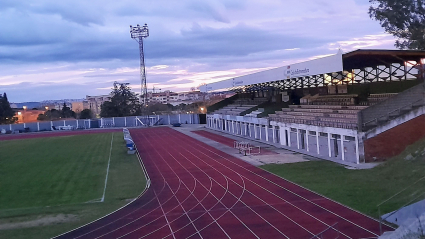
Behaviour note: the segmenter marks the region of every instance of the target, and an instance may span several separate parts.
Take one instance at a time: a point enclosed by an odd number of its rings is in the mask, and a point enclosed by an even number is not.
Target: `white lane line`
[[[200,200],[194,195],[193,191],[191,191],[191,195],[199,202],[195,205],[199,205],[206,211],[192,221],[195,221],[204,215],[207,214],[213,219],[213,223],[217,221],[216,220],[211,214],[209,210],[205,208],[205,206],[201,203],[208,195],[208,193],[211,193],[212,185],[212,181],[210,177],[209,178],[210,184],[210,188],[208,189],[198,180],[194,177],[195,176],[183,166],[169,151],[168,153],[176,162],[180,164],[181,167],[185,169],[185,171],[191,175],[194,181],[199,183],[203,188],[207,190],[207,194]],[[221,226],[217,223],[218,226],[229,239],[230,237]],[[198,231],[192,235],[198,234],[202,239],[202,235],[199,233],[203,230],[202,229],[200,230],[195,227],[195,229]],[[175,171],[170,165],[170,168],[178,178],[177,172],[176,174]],[[224,192],[222,199],[221,197],[220,201],[224,198],[225,194]],[[188,211],[190,212],[195,207],[193,207]],[[185,227],[183,227],[178,230],[176,230],[176,232],[184,228]],[[183,182],[183,183],[186,187],[187,189],[187,185]],[[214,206],[218,204],[218,200],[217,202]],[[224,215],[224,214],[225,213],[221,214]]]
[[[126,235],[119,236],[121,237],[125,236],[138,230],[139,229],[144,227],[159,219],[160,219],[160,217],[140,227],[139,228],[125,234]],[[112,231],[115,231],[128,225],[140,219],[141,218],[134,220]],[[167,226],[168,225],[164,225],[156,230],[151,232],[148,234],[144,236],[144,237],[149,235]],[[212,184],[211,184],[209,189],[202,185],[207,191],[211,191]],[[151,154],[147,152],[144,153],[147,154],[147,158],[152,158]],[[170,222],[171,223],[177,220],[183,216],[184,215],[182,215]],[[161,172],[157,165],[156,166],[155,161],[153,161],[158,171]],[[193,195],[193,190],[191,190],[185,185],[185,186]],[[179,189],[181,185],[181,181],[179,181],[179,187],[177,191],[176,189],[176,193]],[[199,219],[199,218],[205,214],[205,213],[196,218],[195,220]],[[203,201],[208,195],[207,193],[203,199],[200,200]],[[147,133],[143,134],[142,136],[146,138]],[[194,207],[201,203],[197,203],[196,205],[190,209],[191,211]],[[178,207],[178,205],[170,210],[171,211]],[[168,199],[168,200],[163,203],[163,204],[169,201],[171,198]],[[146,143],[151,141],[146,139]],[[162,157],[159,153],[156,149],[158,155]],[[163,178],[163,180],[165,180],[162,174],[163,173],[160,173]],[[213,207],[219,203],[217,202]],[[220,200],[225,196],[224,194],[223,196]],[[166,212],[166,215],[168,215],[168,212]],[[109,232],[107,234],[101,235],[103,236],[108,234]],[[181,230],[179,229],[174,232]],[[168,183],[166,184],[170,187]],[[187,199],[183,200],[186,201],[186,200]],[[202,203],[201,206],[203,206]]]
[[[249,181],[266,191],[285,202],[301,211],[325,225],[330,226],[328,224],[320,220],[309,213],[296,206],[292,203],[277,195],[276,195],[272,192],[262,187],[245,176],[241,175]],[[247,192],[248,192],[255,197],[260,200],[273,209],[290,220],[311,234],[314,235],[314,234],[299,224],[294,221],[286,215],[275,208],[271,205],[267,203],[251,191],[247,190]],[[201,153],[227,168],[235,173],[237,173],[236,171],[225,165],[199,150]],[[220,155],[219,156],[229,161],[231,161]],[[341,234],[347,237],[349,237],[348,236],[341,232]],[[209,151],[217,155],[219,154],[217,154],[207,149]],[[196,148],[192,146],[190,147],[193,147],[196,151]],[[192,154],[191,152],[187,150],[188,152]]]
[[[191,152],[184,147],[180,148],[184,150],[191,154],[195,157],[202,161],[207,165],[222,175],[227,179],[228,178],[238,186],[242,188],[243,190],[242,195],[245,191],[249,192],[245,187],[245,183],[243,177],[238,173],[234,171],[233,172],[242,179],[243,184],[244,186],[243,187],[229,177],[226,176],[221,172],[207,163],[201,158]],[[248,208],[255,214],[268,224],[278,232],[285,237],[288,238],[285,234],[278,229],[272,224],[267,220],[264,218],[254,210],[251,207],[241,200],[242,194],[240,198],[236,197],[232,192],[228,191],[230,195],[231,195],[235,198],[238,199],[236,203],[234,205],[238,202],[240,202],[246,206]],[[259,238],[249,227],[232,212],[230,211],[240,222],[243,225],[254,235],[258,238]],[[184,155],[180,153],[183,157],[184,157],[196,167],[200,170],[204,171],[201,169],[195,164],[191,161],[187,159]],[[171,135],[170,137],[178,138],[176,136],[169,133]],[[216,181],[218,183],[213,177],[212,180]],[[208,174],[204,172],[206,175]]]
[[[200,144],[198,144],[202,142],[198,141],[196,144],[201,147],[210,152],[243,169],[279,187],[287,191],[320,208],[346,221],[362,229],[367,232],[372,233],[370,234],[376,235],[376,234],[361,226],[325,208],[303,197],[272,181],[257,174],[246,168],[219,154],[212,151]],[[262,188],[270,193],[275,196],[281,198],[283,201],[284,199],[270,191],[264,188],[245,176],[244,176],[247,180],[251,181],[254,184],[261,188]],[[235,172],[234,170],[216,160],[201,151],[199,151],[203,154],[211,158],[218,163],[222,165],[230,170]],[[328,225],[317,218],[313,216],[301,209],[293,205],[295,207],[316,219],[326,225]],[[193,148],[196,150],[198,149],[191,145],[189,146]],[[227,155],[227,154],[218,150],[219,152]],[[288,203],[292,205],[292,203],[288,202]],[[196,139],[193,140],[197,141]]]
[[[314,233],[310,232],[310,231],[293,220],[285,214],[281,212],[270,204],[269,204],[252,192],[244,188],[247,192],[261,201],[266,205],[270,207],[280,214],[285,217],[292,222],[312,235],[314,235]],[[230,170],[241,177],[247,178],[248,180],[252,182],[253,181],[246,177],[226,166],[221,163],[213,158],[194,147],[192,146],[190,146],[196,150],[194,151],[198,151],[202,154],[211,159],[211,161],[214,161],[229,169]],[[215,170],[219,172],[215,167],[207,163],[199,157],[187,149],[183,149],[185,150],[189,153],[193,155],[202,161],[203,161],[208,165]],[[284,201],[288,204],[295,207],[293,204],[288,201],[281,198],[280,199]],[[324,225],[328,225],[327,224],[310,215],[310,214],[305,213],[308,215],[323,223]],[[235,181],[230,178],[228,178],[240,187],[242,187],[235,182]],[[270,224],[269,222],[264,219],[262,220],[264,220]],[[254,211],[253,209],[254,213],[257,213]]]
[[[153,212],[157,209],[161,207],[161,203],[159,205],[147,213],[140,217],[137,217],[136,219],[129,222],[123,225],[97,237],[95,238],[99,238],[107,235],[122,228],[142,219],[146,216]],[[157,221],[163,217],[161,216],[160,216],[153,220],[152,220],[148,223],[138,228],[118,237],[119,238],[123,237],[136,231],[153,223]],[[154,189],[153,189],[156,196],[152,199],[149,202],[153,200],[153,199],[157,199],[158,201],[158,196],[164,192],[165,192],[165,185],[167,185],[170,189],[172,193],[172,191],[170,187],[166,182],[164,178],[163,184],[164,182],[163,186],[158,194],[156,193]],[[166,203],[173,198],[172,197],[172,196],[165,200],[162,204],[162,205]],[[165,225],[160,228],[147,234],[148,235],[149,235],[168,225]],[[179,191],[181,186],[181,182],[179,180],[179,185],[177,190],[175,191]],[[130,213],[120,218],[125,218],[123,217],[133,214],[131,213]],[[171,211],[178,207],[179,206],[176,206],[169,211]],[[144,154],[146,154],[150,156],[149,152]],[[174,220],[170,222],[171,223],[177,219]],[[120,220],[118,219],[113,222]],[[108,224],[106,225],[108,225],[112,223],[112,222]],[[135,210],[138,211],[139,209]],[[167,211],[166,216],[168,213]]]
[[[111,143],[110,148],[109,161],[108,159],[107,171],[105,179],[105,183],[103,193],[103,195],[100,201],[100,202],[104,202],[106,190],[108,177],[110,165],[111,156],[112,152],[113,141],[114,137],[114,133],[112,133]]]
[[[216,206],[216,205],[220,203],[225,207],[226,207],[221,201],[224,197],[227,194],[223,194],[223,196],[219,199],[212,194],[211,191],[212,186],[212,182],[210,178],[210,188],[208,189],[198,180],[197,180],[201,186],[205,188],[212,196],[216,198],[217,202],[212,206],[212,208]],[[208,193],[200,201],[193,195],[193,191],[192,191],[188,188],[186,184],[184,184],[185,186],[198,201],[198,203],[189,210],[191,210],[197,206],[198,204],[202,206],[206,211],[201,215],[197,217],[194,221],[195,221],[200,218],[207,213],[210,214],[209,212],[200,202],[204,200],[208,195]],[[159,152],[155,149],[157,153],[163,160],[165,162],[169,165],[164,159]],[[183,227],[182,227],[175,231],[176,232],[180,231],[182,229],[191,224],[188,224]],[[160,230],[161,229],[167,225],[165,225],[150,233],[149,234],[149,235],[156,231]],[[153,161],[153,162],[159,171],[160,172],[161,172],[155,162],[157,161]],[[184,215],[182,215],[177,218],[171,222],[171,223],[182,217]],[[228,189],[228,182],[226,178],[224,177],[226,180],[226,184]],[[222,217],[221,216],[216,219],[214,220],[217,220]],[[152,144],[150,139],[148,142]],[[220,186],[224,188],[222,185],[218,184]],[[223,212],[222,216],[226,213],[224,212]],[[202,229],[198,231],[202,231],[204,229]],[[215,219],[211,216],[213,220]],[[191,174],[193,178],[194,178],[192,174]],[[228,234],[224,232],[226,235]],[[212,224],[211,222],[209,225]],[[196,235],[197,233],[193,234]],[[147,236],[146,234],[144,237]],[[159,144],[160,146],[160,141]],[[169,167],[172,169],[170,166]]]
[[[121,238],[130,234],[142,228],[147,226],[163,217],[161,216],[157,218],[144,225],[124,234],[117,238]],[[164,187],[161,189],[161,193],[166,185],[169,187],[170,191],[174,194],[170,186],[166,181],[164,177],[161,172],[161,171],[155,163],[155,160],[151,160],[154,164],[162,178],[164,183]],[[145,215],[141,217],[136,219],[129,222],[129,223],[125,224],[120,227],[113,230],[101,236],[109,235],[108,234],[110,233],[126,226],[143,218]],[[167,226],[167,224],[143,236],[142,238],[148,236],[157,231],[158,231]],[[156,159],[151,152],[143,152],[146,154],[146,158],[154,158]],[[179,184],[177,189],[176,191],[177,193],[180,189],[182,182],[183,181],[179,180]],[[165,215],[167,215],[176,208],[180,206],[178,205],[176,206],[169,210],[171,211],[165,213]],[[182,217],[184,215],[182,215],[172,221],[169,222],[170,224]],[[151,142],[146,137],[147,133],[143,134],[145,135],[141,135],[146,138],[146,143],[147,142]],[[162,203],[162,205],[166,203],[170,200],[171,200],[172,196]],[[183,202],[187,200],[189,196],[187,198],[183,200]],[[191,191],[187,186],[185,187],[190,191]],[[158,152],[154,155],[158,154],[160,156]],[[159,193],[158,196],[160,195]]]
[[[167,165],[173,172],[175,175],[179,180],[187,189],[190,193],[198,202],[196,205],[189,209],[190,212],[193,209],[198,205],[199,205],[203,206],[195,196],[193,192],[196,188],[196,182],[197,180],[194,181],[194,186],[192,190],[189,189],[189,188],[174,170],[155,147],[152,148],[157,152],[157,153],[160,157]],[[174,195],[179,204],[183,210],[185,215],[186,215],[190,222],[190,223],[186,225],[175,231],[176,232],[177,232],[189,225],[192,224],[194,228],[197,232],[194,234],[198,234],[201,238],[203,238],[201,234],[198,232],[200,232],[194,224],[193,222],[200,218],[202,215],[206,214],[206,212],[204,213],[200,216],[193,220],[190,218],[187,212],[182,205],[182,202],[180,202],[175,194]],[[167,153],[174,158],[172,154],[165,148],[163,146],[163,151],[161,152],[165,152]],[[154,163],[164,180],[165,180],[165,178],[159,169],[155,161],[152,163]],[[210,179],[210,190],[209,188],[210,191],[212,186],[212,182]],[[152,143],[153,140],[148,140],[149,144],[153,144]],[[208,195],[209,194],[206,194],[203,199],[205,199]],[[183,202],[187,200],[190,197],[187,197]],[[202,185],[207,191],[209,190],[207,189]],[[181,217],[181,216],[174,220],[174,221]],[[191,175],[194,180],[195,178]],[[160,145],[162,144],[157,144]],[[205,207],[204,208],[206,211]]]
[[[157,195],[155,191],[154,189],[154,191],[155,195],[158,202],[160,206],[161,210],[163,213],[165,219],[170,230],[171,234],[172,235],[174,239],[176,239],[176,238],[172,229],[169,221],[165,213]]]
[[[261,168],[257,167],[256,168],[269,173],[283,180],[288,183],[295,185],[310,192],[314,194],[322,197],[327,200],[331,201],[349,210],[357,213],[374,221],[377,223],[379,223],[380,222],[376,219],[357,210],[349,207],[348,206],[341,203],[325,196],[321,194],[311,190],[303,186],[288,180],[278,175]],[[235,162],[231,162],[234,164],[264,179],[269,181],[271,181],[247,169]],[[394,229],[397,229],[392,226],[384,223],[387,226]],[[272,181],[271,182],[275,184],[277,184]],[[293,192],[289,190],[286,191],[289,191],[293,193]],[[279,185],[278,185],[280,187],[284,187]]]

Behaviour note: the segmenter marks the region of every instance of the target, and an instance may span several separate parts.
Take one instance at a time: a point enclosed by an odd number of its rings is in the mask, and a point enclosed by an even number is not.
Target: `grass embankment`
[[[141,193],[145,185],[145,178],[135,155],[127,155],[122,133],[113,133],[113,139],[109,172],[104,202],[88,202],[98,200],[102,197],[105,184],[105,180],[111,145],[112,133],[103,133],[99,134],[20,140],[2,141],[0,147],[0,238],[50,238],[87,223],[105,215],[126,204]]]
[[[378,218],[378,210],[377,205],[403,189],[407,190],[381,206],[381,214],[390,212],[395,210],[417,197],[416,201],[424,198],[425,188],[425,179],[411,187],[407,187],[425,176],[425,140],[421,140],[413,145],[409,146],[403,153],[372,169],[364,170],[353,170],[347,169],[343,166],[329,161],[311,161],[292,164],[276,165],[264,165],[262,168],[332,199],[371,216]]]

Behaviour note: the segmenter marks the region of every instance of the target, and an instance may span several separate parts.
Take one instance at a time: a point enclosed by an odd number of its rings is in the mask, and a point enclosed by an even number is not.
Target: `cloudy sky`
[[[361,48],[393,49],[393,37],[384,33],[378,22],[370,19],[367,12],[369,5],[368,0],[183,0],[176,1],[166,0],[145,1],[135,0],[106,1],[102,0],[0,0],[0,92],[7,92],[10,102],[37,101],[55,99],[83,98],[87,95],[108,94],[114,81],[129,82],[135,91],[140,92],[138,43],[130,38],[129,25],[148,23],[150,35],[144,42],[148,87],[150,91],[155,86],[156,90],[186,91],[203,83],[207,83],[321,56],[336,53],[339,47],[345,52]]]

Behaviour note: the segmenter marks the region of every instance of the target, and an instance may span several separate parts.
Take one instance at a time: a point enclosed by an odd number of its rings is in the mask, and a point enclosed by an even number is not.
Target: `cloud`
[[[367,13],[369,2],[365,0],[287,1],[267,0],[207,0],[203,1],[189,0],[173,1],[167,0],[147,1],[125,0],[118,1],[46,0],[2,0],[0,9],[0,88],[8,91],[9,98],[14,101],[40,100],[63,97],[68,98],[107,93],[114,81],[128,82],[136,89],[140,88],[138,44],[130,38],[129,25],[149,23],[150,36],[144,40],[145,59],[148,85],[171,90],[183,90],[207,82],[215,81],[309,59],[318,55],[334,54],[339,47],[346,51],[362,48],[393,48],[391,36],[384,34],[378,23],[370,19]]]

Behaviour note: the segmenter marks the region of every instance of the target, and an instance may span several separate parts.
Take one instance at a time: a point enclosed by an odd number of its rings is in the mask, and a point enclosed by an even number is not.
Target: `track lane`
[[[336,221],[340,222],[338,229],[342,231],[342,238],[357,238],[373,235],[379,228],[375,225],[376,221],[324,197],[235,158],[192,138],[167,127],[144,129],[134,129],[130,131],[152,181],[151,186],[144,195],[123,209],[100,220],[62,236],[61,238],[223,238],[311,238],[312,235],[325,229]]]

